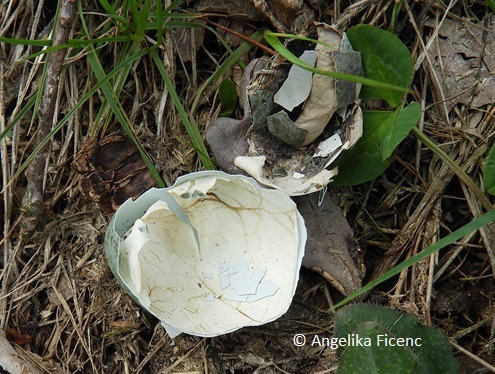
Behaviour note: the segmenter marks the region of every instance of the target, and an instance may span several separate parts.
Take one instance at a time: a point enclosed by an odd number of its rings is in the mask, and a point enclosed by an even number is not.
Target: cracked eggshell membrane
[[[317,74],[310,74],[305,70],[295,65],[291,67],[287,78],[272,98],[260,103],[260,97],[271,97],[266,92],[261,95],[257,92],[271,89],[277,72],[270,71],[270,62],[264,68],[255,73],[253,80],[247,89],[253,115],[253,125],[247,134],[249,149],[247,154],[238,156],[234,160],[234,164],[252,176],[262,184],[282,190],[292,196],[312,193],[326,186],[338,172],[337,166],[332,165],[342,151],[350,149],[362,135],[363,118],[358,99],[360,89],[360,85]],[[306,51],[299,58],[321,70],[336,71],[363,76],[360,53],[353,50],[346,36],[328,25],[317,23],[316,28],[319,40],[327,45],[316,44],[315,51]],[[303,110],[296,120],[292,121],[287,114],[304,101]],[[279,111],[269,115],[264,114],[270,109],[275,110],[279,104]],[[306,89],[308,80],[311,86],[310,90]]]
[[[304,222],[294,203],[287,195],[278,191],[261,187],[251,178],[239,175],[233,176],[217,171],[204,171],[190,174],[179,178],[173,187],[166,189],[151,189],[135,201],[127,200],[115,214],[107,230],[105,245],[107,260],[116,278],[135,301],[159,319],[172,338],[182,332],[205,337],[211,337],[230,332],[245,326],[256,326],[275,320],[287,311],[296,289],[306,238]]]

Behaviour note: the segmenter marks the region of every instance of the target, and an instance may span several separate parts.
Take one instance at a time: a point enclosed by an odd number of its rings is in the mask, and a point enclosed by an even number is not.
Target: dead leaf
[[[264,15],[272,24],[275,29],[279,32],[299,34],[314,18],[314,12],[303,1],[297,0],[273,0],[269,1],[263,0],[250,0],[254,7]]]
[[[83,176],[79,183],[79,190],[86,199],[99,203],[103,214],[112,214],[127,198],[136,198],[153,186],[155,182],[136,147],[127,137],[116,133],[112,133],[99,140],[94,137],[88,138],[83,144],[80,151],[75,157],[71,167]]]
[[[32,337],[30,335],[26,334],[22,334],[19,330],[11,328],[7,328],[5,331],[5,335],[7,339],[8,340],[18,345],[23,345],[28,343],[32,341]]]
[[[62,304],[61,298],[66,301],[73,297],[73,292],[71,284],[69,278],[64,274],[66,273],[61,273],[55,286],[48,291],[48,298],[51,304],[55,306],[58,306]]]
[[[229,1],[221,0],[203,0],[196,3],[194,7],[194,11],[201,13],[214,13],[227,14],[231,18],[250,21],[259,21],[263,19],[263,14],[254,8],[252,4],[247,0],[233,0]]]
[[[450,111],[457,103],[478,107],[495,102],[495,57],[492,53],[495,49],[495,34],[489,31],[486,35],[486,42],[484,42],[483,30],[469,23],[462,23],[445,19],[438,33],[438,42],[433,44],[429,52],[430,58],[433,63],[434,71],[439,81],[433,77],[432,81],[436,88],[433,92],[436,101],[440,102],[446,99],[447,110]],[[493,17],[487,28],[494,29],[495,23]],[[431,20],[425,23],[430,27],[435,27],[435,22]],[[478,26],[482,26],[484,22],[480,22]]]
[[[196,61],[195,55],[197,51],[203,44],[205,29],[204,27],[192,27],[190,28],[174,28],[172,31],[175,37],[177,44],[177,50],[179,54],[182,61],[185,62]],[[192,22],[194,22],[204,26],[205,23],[201,21],[196,20]]]
[[[358,246],[354,239],[353,232],[338,205],[334,203],[330,197],[326,196],[320,206],[318,206],[319,192],[294,198],[298,208],[304,219],[308,233],[305,255],[302,264],[306,267],[318,272],[326,279],[340,292],[346,296],[360,288],[365,271],[364,266],[357,255],[356,263],[350,253],[357,252]]]
[[[217,118],[206,130],[205,137],[217,165],[222,170],[230,174],[239,174],[244,172],[234,164],[235,158],[247,154],[249,146],[246,135],[252,123],[250,107],[246,93],[246,88],[249,83],[252,72],[257,64],[257,60],[253,60],[247,66],[241,79],[241,83],[240,102],[242,103],[244,111],[244,118],[241,120],[225,117]]]

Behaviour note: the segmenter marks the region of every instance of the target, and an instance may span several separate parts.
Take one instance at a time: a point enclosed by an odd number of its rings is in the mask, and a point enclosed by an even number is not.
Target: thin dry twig
[[[26,171],[26,177],[28,181],[27,189],[24,197],[22,209],[23,213],[22,227],[23,237],[28,237],[32,235],[42,218],[44,211],[44,180],[46,167],[50,152],[50,147],[48,143],[36,154]],[[57,97],[59,89],[60,75],[67,51],[62,49],[50,53],[47,62],[46,78],[38,114],[39,121],[37,130],[36,145],[41,144],[44,139],[48,137],[53,125],[53,121]],[[54,46],[61,45],[67,43],[74,21],[76,12],[76,3],[72,0],[64,0],[61,3],[53,41]]]

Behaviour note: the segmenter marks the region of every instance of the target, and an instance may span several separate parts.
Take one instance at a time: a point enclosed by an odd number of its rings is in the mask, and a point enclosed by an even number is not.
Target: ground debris
[[[490,21],[477,23],[463,22],[446,19],[438,29],[437,40],[432,45],[429,51],[430,60],[433,64],[432,74],[432,82],[435,88],[432,92],[436,102],[444,102],[449,112],[457,104],[464,104],[476,108],[495,102],[495,57],[492,52],[495,48],[495,35],[492,31],[495,26],[495,18],[490,16]],[[424,24],[434,30],[437,26],[434,20],[430,19]]]

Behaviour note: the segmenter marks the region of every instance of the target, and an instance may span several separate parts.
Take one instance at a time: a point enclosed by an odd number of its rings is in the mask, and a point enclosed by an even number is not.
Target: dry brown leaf
[[[360,288],[365,271],[364,266],[359,260],[352,257],[351,253],[356,252],[358,247],[352,231],[339,206],[328,196],[318,205],[319,192],[308,195],[294,198],[297,204],[299,212],[303,215],[308,232],[305,254],[302,265],[316,271],[321,274],[342,294],[348,295]]]
[[[48,298],[51,304],[55,306],[63,305],[61,304],[63,303],[62,299],[66,301],[73,297],[73,290],[69,280],[67,276],[63,273],[61,273],[57,282],[55,286],[48,291]]]
[[[439,102],[447,98],[446,105],[449,111],[458,103],[478,107],[495,102],[495,57],[492,53],[495,49],[495,33],[487,32],[485,41],[482,29],[469,23],[462,23],[446,19],[438,31],[438,40],[429,51],[430,59],[433,63],[434,71],[438,79],[432,79],[436,87],[432,91],[435,96],[435,100]],[[492,30],[495,26],[495,19],[487,26]],[[435,27],[434,21],[427,21],[426,26]],[[482,22],[478,26],[482,26]]]
[[[124,202],[129,198],[136,198],[155,184],[154,180],[140,155],[136,146],[126,137],[115,132],[99,140],[93,137],[86,140],[83,144],[79,152],[75,157],[72,165],[73,169],[84,176],[79,182],[79,190],[86,199],[99,203],[103,214],[111,214]]]
[[[22,334],[19,330],[11,328],[7,328],[5,331],[5,336],[9,341],[13,342],[18,345],[23,345],[28,343],[32,341],[32,337],[30,335],[26,334]]]

